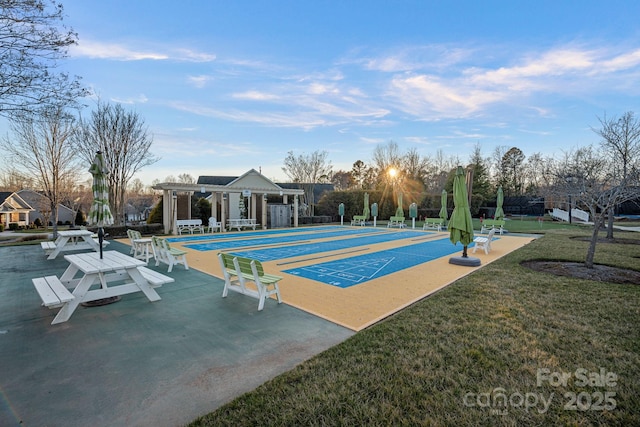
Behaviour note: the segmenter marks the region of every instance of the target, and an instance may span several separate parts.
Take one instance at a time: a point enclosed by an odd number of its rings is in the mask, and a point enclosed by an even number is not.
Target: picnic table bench
[[[438,231],[441,231],[445,224],[443,223],[445,222],[443,218],[425,218],[423,226],[423,230],[434,229]]]
[[[195,232],[204,233],[204,227],[201,219],[187,219],[185,220],[176,220],[176,225],[178,234],[182,235],[182,232],[189,232],[189,234],[193,234]]]
[[[352,226],[355,225],[365,226],[366,224],[366,217],[363,215],[355,215],[352,217],[351,224]]]
[[[241,219],[227,219],[227,226],[229,229],[236,228],[239,232],[244,228],[252,228],[254,231],[259,224],[257,224],[255,219]]]
[[[262,265],[259,260],[236,256],[226,253],[219,253],[218,256],[222,271],[224,276],[225,284],[222,296],[227,297],[229,289],[230,290],[259,299],[258,307],[258,311],[263,311],[265,300],[272,295],[276,296],[278,303],[282,302],[278,283],[283,277],[265,273]],[[256,289],[247,287],[247,281],[252,282]]]
[[[49,308],[56,308],[61,306],[75,298],[71,292],[67,289],[57,276],[44,276],[46,277],[33,278],[32,281],[42,301],[42,305]]]
[[[405,221],[405,217],[399,216],[391,216],[388,223],[387,222],[387,227],[395,227],[402,228],[406,227]]]
[[[501,236],[505,230],[506,231],[504,228],[506,222],[503,220],[483,219],[480,233],[484,233],[489,231],[494,228],[498,231]]]
[[[40,244],[46,255],[48,255],[47,259],[51,260],[56,258],[60,254],[64,252],[84,250],[92,250],[99,251],[100,247],[99,240],[93,237],[93,233],[85,229],[86,230],[62,230],[58,232],[58,238],[54,241],[49,241],[41,242]],[[102,244],[103,248],[110,243],[104,240]]]

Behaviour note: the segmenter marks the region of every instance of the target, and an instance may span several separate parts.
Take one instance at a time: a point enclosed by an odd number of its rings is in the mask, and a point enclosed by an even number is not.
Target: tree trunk
[[[614,213],[614,209],[612,208],[608,210],[608,214],[607,235],[607,239],[613,239],[613,233]]]
[[[594,264],[593,264],[598,236],[599,230],[604,218],[603,216],[596,216],[594,219],[594,224],[593,233],[591,237],[590,244],[587,253],[585,261],[585,266],[588,268],[593,268]]]
[[[53,201],[50,202],[50,206],[51,211],[53,214],[53,239],[56,240],[58,236],[58,211],[57,206],[55,206]]]

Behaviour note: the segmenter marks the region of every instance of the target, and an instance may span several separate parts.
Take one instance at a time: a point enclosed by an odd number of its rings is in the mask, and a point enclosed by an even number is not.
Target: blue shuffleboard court
[[[420,237],[425,237],[427,233],[420,231],[400,231],[396,232],[387,232],[364,236],[321,242],[309,243],[279,247],[264,248],[242,251],[236,251],[232,252],[233,255],[256,259],[262,262],[302,256],[306,255],[345,249],[351,249],[362,246],[399,240],[404,239]]]
[[[406,231],[402,237],[398,237],[399,232],[393,233],[389,233],[379,230],[363,228],[352,228],[348,229],[341,229],[323,232],[314,232],[307,234],[301,234],[278,236],[269,236],[247,239],[216,241],[183,245],[187,248],[202,251],[208,251],[238,248],[252,246],[271,246],[275,245],[299,242],[302,240],[316,240],[326,238],[330,238],[345,237],[344,241],[349,243],[344,243],[345,247],[356,246],[394,240],[401,238],[415,237],[415,235],[409,235]],[[256,256],[246,254],[255,252],[253,251],[243,253],[241,256],[248,256],[262,260],[279,259],[279,257],[262,259]],[[322,248],[322,243],[311,244],[318,248]],[[350,236],[367,234],[367,236],[353,238]],[[281,249],[285,251],[294,246],[289,246]],[[414,232],[424,237],[424,232]],[[277,250],[274,248],[262,250]],[[309,253],[314,252],[311,248]],[[299,255],[288,255],[289,257]],[[317,248],[315,252],[320,251]]]
[[[329,262],[285,270],[283,272],[341,288],[345,288],[364,283],[368,281],[412,267],[462,250],[461,245],[453,245],[448,238],[435,240],[406,246],[347,258]]]
[[[277,235],[279,234],[312,233],[331,231],[336,233],[347,230],[356,230],[352,227],[330,226],[319,226],[311,228],[307,227],[297,228],[288,228],[254,231],[249,233],[245,231],[241,232],[230,232],[210,234],[188,235],[182,235],[180,236],[167,238],[168,241],[182,244],[190,242],[208,241],[226,239],[250,238]],[[364,230],[360,228],[360,232],[364,232]]]

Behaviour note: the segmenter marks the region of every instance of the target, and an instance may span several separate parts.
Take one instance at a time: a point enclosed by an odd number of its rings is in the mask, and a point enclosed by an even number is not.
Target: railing
[[[589,213],[580,209],[574,208],[571,211],[571,217],[583,222],[589,222]],[[564,221],[569,222],[569,212],[558,208],[554,208],[550,215],[554,218]]]
[[[584,222],[589,222],[589,213],[580,209],[575,208],[571,210],[571,213],[572,217]]]

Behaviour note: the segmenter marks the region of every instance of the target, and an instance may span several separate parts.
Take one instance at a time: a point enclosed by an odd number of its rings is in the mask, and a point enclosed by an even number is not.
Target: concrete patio
[[[257,300],[233,293],[225,299],[221,298],[223,280],[193,269],[186,271],[179,265],[170,275],[176,282],[156,289],[162,300],[152,303],[141,293],[125,295],[120,302],[102,307],[80,307],[66,324],[50,325],[57,311],[44,308],[31,282],[32,278],[47,275],[61,275],[68,263],[62,257],[48,262],[39,245],[0,247],[0,367],[0,426],[181,426],[225,403],[351,336],[354,332],[285,304],[268,301],[263,312],[257,312]],[[129,246],[112,241],[108,249],[128,253]],[[166,266],[155,267],[152,262],[150,268],[166,273]]]

